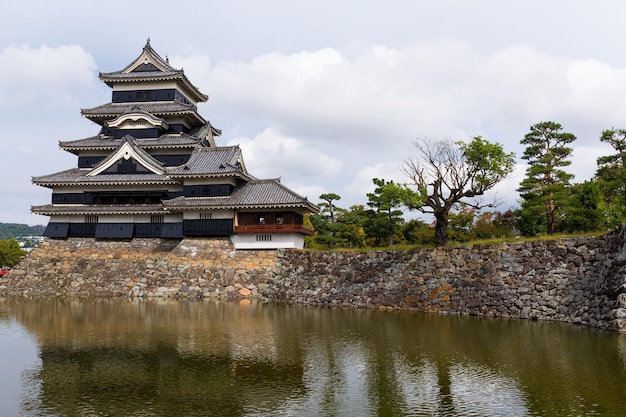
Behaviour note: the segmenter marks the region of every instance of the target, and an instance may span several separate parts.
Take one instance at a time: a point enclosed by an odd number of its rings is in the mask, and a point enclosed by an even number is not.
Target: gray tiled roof
[[[162,135],[158,138],[138,139],[134,139],[137,145],[145,149],[170,148],[192,148],[199,144],[199,139],[183,133],[177,134],[168,134]],[[113,150],[121,145],[123,139],[116,139],[109,136],[101,135],[72,141],[60,141],[59,145],[62,149],[70,151],[75,150]]]
[[[273,179],[269,180],[253,180],[242,185],[236,188],[230,196],[220,197],[178,197],[174,199],[163,201],[165,207],[172,209],[181,209],[242,208],[303,208],[313,212],[318,212],[319,208],[313,204],[305,197],[299,195],[283,185],[278,180]]]
[[[143,54],[146,53],[147,57],[152,61],[156,63],[167,70],[172,71],[178,71],[173,67],[169,64],[169,60],[163,58],[151,47],[150,43],[150,39],[147,39],[145,46],[143,48],[142,53],[127,66],[122,70],[111,73],[110,74],[120,73],[127,72],[132,66],[136,64]],[[142,64],[134,70],[140,68]]]
[[[176,167],[170,167],[166,168],[169,175],[173,177],[180,177],[203,176],[207,175],[214,176],[218,176],[237,175],[235,176],[247,175],[245,168],[240,162],[242,159],[241,149],[237,146],[229,147],[198,147],[193,151],[189,160],[186,164]]]
[[[183,76],[183,72],[184,71],[180,70],[173,69],[169,71],[157,71],[159,70],[144,71],[138,70],[127,73],[118,72],[100,73],[100,78],[104,81],[119,79],[119,80],[140,79],[155,79],[159,80],[164,79],[179,78]]]
[[[197,107],[193,104],[187,104],[176,101],[148,101],[146,102],[133,102],[109,103],[92,108],[85,109],[81,109],[81,114],[86,117],[101,118],[110,118],[117,117],[123,114],[135,112],[138,110],[150,113],[156,116],[174,114],[194,114],[201,119],[201,117],[197,112]],[[207,122],[202,119],[203,123]]]
[[[208,97],[199,91],[187,78],[182,69],[176,69],[172,67],[167,59],[164,59],[150,46],[149,39],[141,54],[122,70],[108,73],[100,73],[99,78],[109,86],[120,82],[139,81],[169,80],[174,79],[180,80],[185,87],[195,96],[198,101],[206,101]],[[149,62],[138,63],[142,57]],[[131,66],[135,68],[130,72]]]
[[[75,168],[48,175],[36,177],[32,177],[32,182],[40,186],[49,187],[60,185],[96,185],[100,184],[109,186],[143,184],[176,184],[180,182],[171,179],[164,175],[151,174],[103,174],[95,176],[87,176],[91,169]]]
[[[166,209],[160,204],[124,205],[85,205],[81,204],[67,205],[60,205],[49,204],[38,206],[31,206],[31,211],[36,214],[49,215],[68,215],[72,214],[76,215],[87,214],[162,214],[167,213]]]

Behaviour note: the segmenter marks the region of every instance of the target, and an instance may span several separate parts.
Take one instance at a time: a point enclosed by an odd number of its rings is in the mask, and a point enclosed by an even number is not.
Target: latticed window
[[[211,219],[212,217],[212,213],[208,212],[203,212],[205,213],[200,213],[200,219],[204,220]]]
[[[151,223],[163,223],[164,221],[164,215],[151,215]]]
[[[259,242],[268,242],[272,241],[272,235],[270,234],[264,234],[260,235],[256,235],[256,241]]]
[[[98,223],[98,216],[96,215],[86,215],[85,218],[85,223]]]

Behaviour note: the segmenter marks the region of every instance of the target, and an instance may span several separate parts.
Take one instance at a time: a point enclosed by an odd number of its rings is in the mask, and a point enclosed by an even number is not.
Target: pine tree
[[[609,226],[615,226],[626,221],[626,129],[612,129],[603,131],[599,141],[609,143],[615,151],[614,155],[603,156],[597,159],[597,169],[595,178],[599,188],[606,218],[606,221]]]
[[[534,234],[537,230],[537,225],[542,223],[540,217],[544,215],[546,232],[551,235],[554,231],[557,218],[557,212],[568,205],[568,188],[573,175],[566,172],[562,169],[571,164],[572,149],[568,145],[577,139],[572,133],[562,132],[562,126],[556,122],[548,121],[533,125],[520,143],[527,145],[522,158],[528,160],[529,166],[526,172],[526,178],[522,181],[518,190],[522,199],[521,209],[518,217],[523,220],[518,226],[523,234]],[[524,228],[525,223],[529,226]]]

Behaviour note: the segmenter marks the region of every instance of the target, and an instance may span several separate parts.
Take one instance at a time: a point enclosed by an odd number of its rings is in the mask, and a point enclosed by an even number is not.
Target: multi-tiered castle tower
[[[188,79],[182,70],[175,69],[152,49],[149,39],[139,57],[119,72],[100,73],[100,79],[112,89],[112,102],[82,111],[82,115],[102,127],[97,136],[77,140],[60,142],[60,148],[78,156],[77,167],[56,173],[32,178],[34,184],[52,189],[52,204],[31,207],[33,213],[51,216],[44,236],[62,239],[72,237],[107,239],[209,237],[229,237],[237,249],[303,247],[303,236],[313,232],[302,224],[304,215],[317,212],[317,207],[281,184],[279,179],[259,180],[248,173],[239,146],[217,147],[214,139],[222,133],[197,112],[197,103],[208,100]]]

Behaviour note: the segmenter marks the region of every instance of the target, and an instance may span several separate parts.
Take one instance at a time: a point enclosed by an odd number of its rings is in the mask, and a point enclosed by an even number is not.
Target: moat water
[[[0,416],[622,416],[626,415],[626,335],[560,323],[390,312],[314,308],[298,306],[179,301],[82,300],[36,299],[0,299]]]

